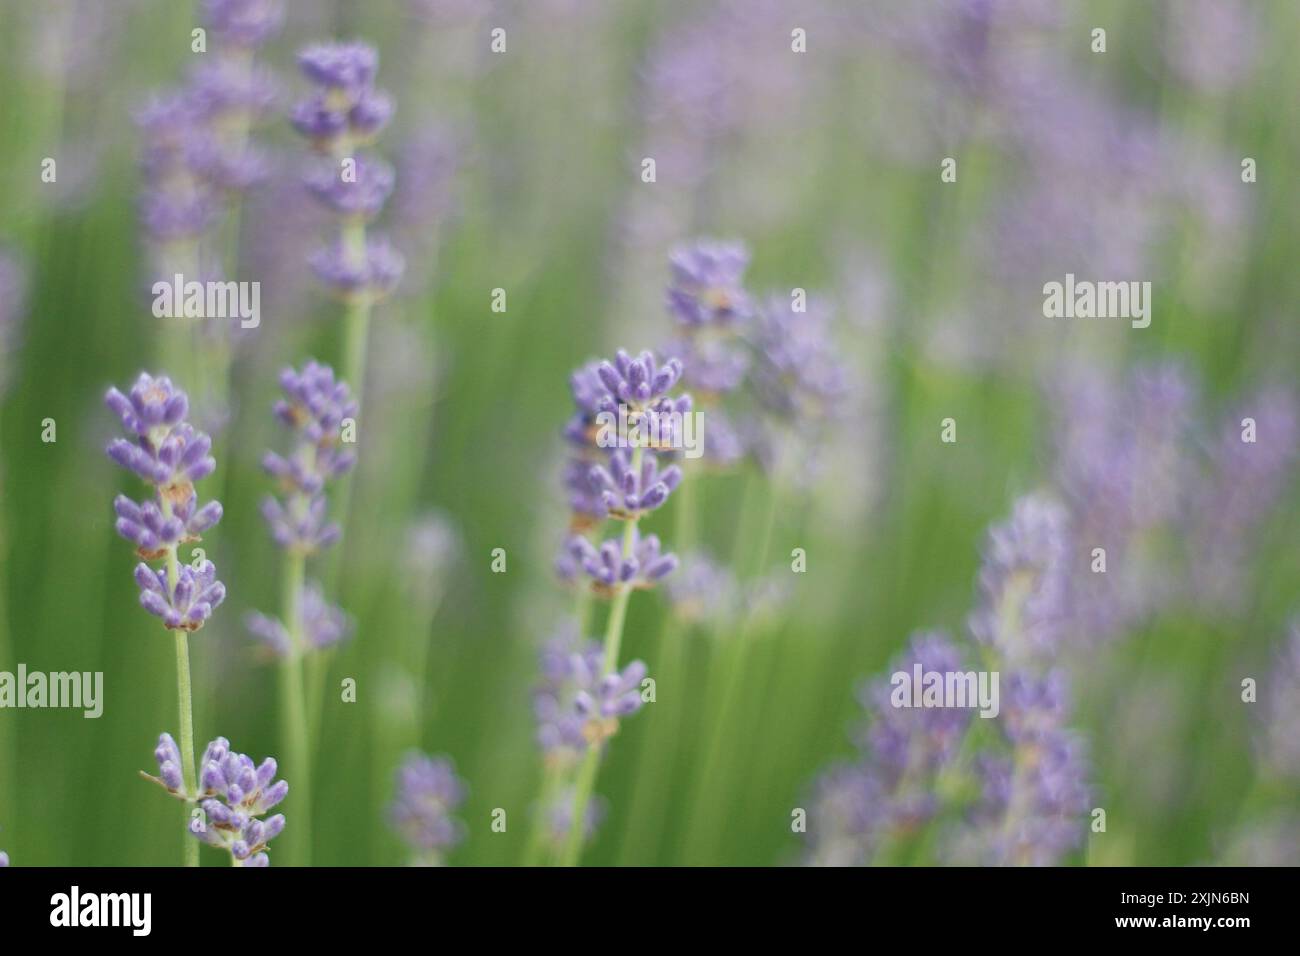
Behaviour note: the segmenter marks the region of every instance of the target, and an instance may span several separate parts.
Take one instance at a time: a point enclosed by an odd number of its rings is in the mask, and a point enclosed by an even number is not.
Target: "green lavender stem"
[[[579,771],[575,789],[573,810],[562,859],[563,866],[575,866],[579,860],[585,833],[586,812],[598,770],[601,753],[601,746],[594,741],[589,747]],[[617,586],[612,600],[604,638],[604,674],[617,671],[627,607],[632,588],[624,582]],[[625,561],[631,556],[636,539],[637,519],[626,521],[622,543],[622,556]],[[630,469],[632,474],[640,474],[643,449],[638,446],[634,449]]]
[[[188,632],[178,628],[174,633],[177,672],[178,714],[183,783],[187,794],[197,794],[193,724],[193,701],[188,642]],[[179,562],[176,544],[172,545],[166,552],[166,571],[169,601],[173,600],[179,576]],[[183,840],[183,858],[185,867],[197,867],[199,863],[199,844],[186,830]],[[169,500],[163,495],[163,512],[169,519],[172,515],[172,506]],[[186,810],[188,824],[188,804]]]
[[[287,558],[282,587],[283,620],[290,636],[290,649],[280,668],[282,732],[291,769],[286,776],[290,779],[295,803],[294,826],[288,830],[290,863],[303,866],[310,865],[311,841],[311,775],[307,709],[304,690],[301,598],[305,576],[305,557],[291,551]]]

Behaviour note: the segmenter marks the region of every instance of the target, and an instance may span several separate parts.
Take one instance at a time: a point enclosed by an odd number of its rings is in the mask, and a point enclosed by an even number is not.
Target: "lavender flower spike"
[[[465,833],[464,825],[452,815],[465,799],[465,785],[457,775],[450,760],[444,757],[430,757],[418,752],[410,753],[397,771],[395,796],[389,810],[391,822],[413,852],[413,864],[431,866],[441,864],[446,853],[462,841]]]
[[[201,841],[230,853],[234,866],[268,867],[270,861],[266,851],[270,841],[284,829],[286,819],[280,814],[261,819],[287,796],[288,784],[282,780],[276,781],[277,762],[269,757],[258,765],[248,756],[232,751],[228,739],[219,736],[208,745],[200,762],[199,783],[199,805],[205,817],[192,819],[189,831]]]
[[[263,470],[279,480],[285,498],[267,497],[261,509],[278,546],[302,554],[312,554],[332,544],[341,535],[338,526],[328,521],[325,483],[348,472],[355,463],[355,454],[347,447],[345,426],[359,413],[347,384],[336,379],[331,367],[310,360],[300,371],[288,367],[282,371],[280,381],[285,397],[274,405],[275,416],[294,431],[294,445],[288,458],[269,451],[263,458]]]
[[[225,588],[215,577],[215,567],[206,560],[196,566],[182,565],[178,559],[179,544],[195,541],[222,518],[222,506],[216,501],[199,506],[194,483],[215,470],[210,438],[184,421],[189,409],[188,397],[168,379],[143,373],[126,395],[111,387],[106,396],[106,404],[119,418],[130,437],[114,439],[108,447],[108,456],[153,487],[153,496],[139,503],[121,494],[115,499],[116,531],[137,547],[137,554],[146,561],[166,560],[166,568],[155,570],[143,563],[134,571],[142,606],[172,630],[194,631],[202,627],[212,612],[224,600]]]

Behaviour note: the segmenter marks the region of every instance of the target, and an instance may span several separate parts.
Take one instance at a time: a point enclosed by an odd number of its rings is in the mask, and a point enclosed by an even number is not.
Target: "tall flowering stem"
[[[345,303],[343,377],[352,384],[359,398],[363,395],[369,322],[373,305],[393,290],[404,268],[403,258],[387,241],[368,234],[367,224],[379,215],[396,181],[392,167],[378,158],[358,153],[372,142],[394,113],[391,97],[374,86],[379,57],[373,48],[359,43],[314,45],[299,53],[299,67],[316,89],[292,109],[292,124],[328,161],[307,171],[306,185],[316,199],[338,218],[338,233],[334,242],[313,254],[312,265],[317,277]]]
[[[304,659],[309,653],[323,651],[345,638],[350,626],[345,614],[325,601],[320,585],[306,581],[307,559],[334,544],[341,537],[341,527],[329,520],[325,485],[352,470],[356,456],[345,446],[358,409],[347,384],[337,380],[331,367],[310,361],[300,370],[285,368],[279,377],[284,397],[273,406],[276,417],[293,432],[293,445],[287,457],[270,451],[263,458],[263,470],[278,481],[281,495],[266,497],[261,508],[275,542],[286,553],[281,588],[281,617],[277,619],[254,613],[245,621],[249,630],[280,663],[282,733],[297,793],[296,824],[290,852],[291,860],[306,866],[311,856],[311,727],[304,673]]]
[[[116,439],[106,448],[110,458],[152,487],[152,495],[139,503],[121,494],[114,500],[117,533],[134,545],[142,562],[134,569],[142,606],[174,633],[180,729],[179,776],[186,793],[195,793],[194,745],[188,635],[201,628],[225,596],[225,586],[215,579],[215,568],[208,560],[182,566],[178,554],[179,545],[200,541],[200,534],[215,525],[222,517],[222,505],[215,501],[199,506],[194,483],[215,471],[210,438],[187,423],[188,397],[166,378],[142,373],[126,395],[111,387],[106,396],[106,405],[119,417],[129,437]],[[198,866],[198,847],[186,840],[184,858],[187,866]],[[154,569],[148,562],[162,562],[162,569]]]
[[[578,411],[565,433],[580,451],[565,475],[576,515],[584,515],[577,527],[593,525],[606,518],[624,521],[623,533],[597,547],[581,534],[571,536],[561,560],[561,573],[611,601],[600,657],[599,704],[586,690],[574,700],[586,718],[582,726],[586,747],[573,788],[567,831],[560,858],[564,866],[576,865],[588,831],[589,805],[605,741],[617,730],[617,717],[639,706],[639,697],[631,691],[645,671],[638,661],[621,673],[618,665],[630,595],[634,589],[649,587],[676,568],[676,556],[661,553],[658,537],[638,533],[641,516],[662,506],[681,481],[681,470],[675,465],[660,468],[658,457],[646,450],[652,445],[670,454],[680,433],[682,416],[692,411],[690,396],[671,397],[668,393],[681,381],[682,364],[674,358],[660,365],[650,351],[634,357],[620,350],[613,362],[602,362],[579,371],[571,382]],[[611,431],[610,422],[627,423]]]

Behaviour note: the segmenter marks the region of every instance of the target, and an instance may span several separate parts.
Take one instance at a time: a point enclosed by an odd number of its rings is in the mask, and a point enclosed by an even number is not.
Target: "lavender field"
[[[0,866],[1151,866],[1300,864],[1300,270],[1298,6],[1288,0],[664,0],[0,0],[0,503]]]

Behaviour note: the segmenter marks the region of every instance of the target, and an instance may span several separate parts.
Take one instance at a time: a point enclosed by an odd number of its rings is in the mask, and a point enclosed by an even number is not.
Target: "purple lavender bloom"
[[[639,410],[652,408],[656,402],[664,400],[681,378],[683,370],[680,362],[670,359],[661,366],[657,364],[654,354],[647,349],[634,358],[620,348],[613,362],[603,361],[596,366],[596,373],[607,394],[597,397],[598,411],[613,411],[622,403]]]
[[[361,158],[356,161],[354,173],[346,180],[337,164],[329,163],[318,166],[309,172],[305,179],[308,189],[317,200],[341,217],[353,217],[368,221],[378,215],[393,190],[394,172],[391,166],[380,160]]]
[[[275,416],[294,431],[294,446],[288,458],[269,451],[263,458],[263,470],[279,480],[285,495],[283,502],[273,496],[264,499],[261,510],[278,546],[308,554],[324,549],[338,539],[342,530],[329,520],[324,489],[327,482],[346,473],[355,464],[355,454],[341,446],[345,439],[344,426],[359,413],[347,384],[337,380],[331,367],[309,360],[300,372],[290,367],[281,372],[280,383],[286,397],[274,405]]]
[[[579,714],[587,719],[589,727],[596,724],[602,736],[607,732],[603,729],[613,720],[631,715],[641,708],[643,702],[640,685],[647,672],[646,664],[636,659],[627,665],[619,672],[607,674],[600,678],[590,690],[580,690],[576,696],[574,704]],[[590,737],[593,731],[587,731]]]
[[[643,535],[634,528],[630,553],[624,558],[621,537],[608,539],[597,547],[581,535],[572,535],[566,543],[563,555],[571,564],[561,563],[559,569],[564,577],[564,568],[573,567],[580,570],[597,594],[608,596],[620,588],[648,589],[676,569],[678,560],[675,554],[661,552],[659,538],[653,534]]]
[[[969,819],[967,828],[954,836],[950,850],[955,861],[994,865],[1059,865],[1065,856],[1083,845],[1091,793],[1088,781],[1090,765],[1082,739],[1061,727],[1066,712],[1064,675],[1054,671],[1041,678],[1011,673],[999,722],[1011,746],[1010,754],[982,753],[975,766],[982,794]]]
[[[1062,505],[1045,498],[1032,496],[1017,500],[1010,520],[989,530],[979,580],[980,602],[969,623],[974,638],[995,650],[1005,661],[1020,662],[1035,658],[1054,658],[1069,627],[1069,560],[1071,544],[1068,514]]]
[[[223,515],[221,503],[213,501],[198,509],[196,495],[192,494],[186,502],[174,506],[169,516],[153,501],[137,503],[121,494],[113,502],[117,517],[115,528],[123,538],[137,545],[137,553],[147,560],[155,560],[165,556],[168,550],[179,544],[201,540],[201,533],[216,524]]]
[[[537,725],[537,741],[548,763],[564,767],[574,767],[589,743],[585,732],[586,718],[578,712],[575,702],[576,694],[591,686],[603,670],[603,655],[600,642],[580,639],[576,627],[562,631],[544,644],[539,652],[541,679],[533,695],[533,710]]]
[[[350,251],[340,240],[317,250],[310,256],[310,265],[319,280],[345,301],[379,301],[391,293],[400,280],[405,268],[405,260],[401,253],[383,237],[368,237],[363,261],[356,261]]]
[[[310,581],[305,584],[300,595],[303,632],[303,652],[309,652],[329,649],[344,641],[353,630],[353,622],[342,609],[326,601],[322,587],[318,582]],[[288,630],[280,620],[253,611],[244,618],[247,629],[275,658],[288,658],[293,653],[293,642]]]
[[[970,720],[971,710],[959,708],[898,708],[891,703],[893,684],[886,678],[867,685],[859,697],[871,720],[858,738],[861,752],[857,761],[834,767],[816,783],[809,815],[810,848],[806,860],[811,865],[864,865],[872,862],[896,839],[931,821],[938,807],[936,779],[953,763]],[[910,673],[917,663],[927,672],[949,672],[963,670],[961,653],[945,634],[920,633],[912,637],[908,648],[891,663],[890,672]]]
[[[683,474],[676,464],[660,470],[657,457],[652,453],[643,453],[639,470],[632,469],[632,455],[627,449],[618,448],[610,454],[608,465],[593,464],[588,471],[588,481],[593,493],[598,495],[604,508],[610,517],[635,520],[645,513],[661,507],[680,483]]]
[[[1292,474],[1300,447],[1300,429],[1295,398],[1287,388],[1273,387],[1264,389],[1242,404],[1220,427],[1217,440],[1210,445],[1207,472],[1195,484],[1190,495],[1191,548],[1198,558],[1191,565],[1200,604],[1212,608],[1239,608],[1247,594],[1244,585],[1252,536],[1282,495]]]
[[[194,631],[201,628],[215,609],[224,601],[226,591],[223,584],[215,579],[215,566],[205,559],[197,569],[187,563],[178,567],[177,578],[174,588],[169,589],[167,570],[161,569],[155,570],[143,563],[136,566],[135,578],[140,590],[140,604],[150,613],[160,618],[168,629]]]
[[[749,262],[749,254],[742,244],[701,240],[674,250],[670,256],[672,280],[667,292],[667,304],[671,313],[689,330],[707,326],[722,326],[746,320],[752,313],[752,305],[743,286],[744,274]]]
[[[464,784],[456,774],[450,759],[443,757],[432,757],[413,751],[397,770],[395,798],[389,808],[390,821],[414,854],[413,861],[416,865],[440,865],[446,853],[464,840],[465,830],[463,823],[452,815],[464,801],[466,794]]]
[[[339,157],[349,155],[354,145],[367,143],[387,124],[393,114],[393,103],[387,95],[373,86],[378,64],[378,55],[374,49],[361,43],[317,45],[299,54],[299,65],[304,75],[319,88],[294,107],[291,113],[291,123],[319,149]]]
[[[9,867],[10,865],[10,859],[7,853],[0,851],[0,868]]]
[[[730,569],[718,563],[708,554],[701,552],[687,555],[682,560],[682,571],[666,580],[665,591],[675,614],[688,621],[712,623],[718,631],[739,617],[742,604],[739,584]]]
[[[548,764],[560,767],[572,767],[590,746],[601,745],[618,731],[620,718],[629,716],[642,708],[641,683],[647,672],[645,664],[638,660],[627,665],[619,672],[605,674],[603,650],[599,642],[579,639],[575,629],[566,629],[546,642],[538,654],[542,678],[533,695],[534,715],[538,723],[537,740]]]
[[[219,737],[208,744],[200,761],[198,803],[206,818],[195,818],[190,825],[190,832],[201,841],[230,853],[236,866],[268,866],[267,844],[284,829],[285,819],[281,813],[260,820],[286,797],[289,785],[283,780],[276,781],[277,762],[269,756],[259,765],[246,755],[232,751],[227,738]],[[160,753],[175,745],[167,734],[159,746]]]
[[[200,507],[193,483],[214,471],[210,439],[183,420],[190,409],[187,396],[166,378],[142,374],[126,396],[113,387],[106,394],[106,405],[117,414],[131,439],[116,439],[107,447],[109,457],[153,486],[153,499],[137,502],[121,494],[114,500],[117,533],[136,545],[138,555],[148,561],[167,558],[174,571],[152,569],[141,563],[135,572],[142,607],[162,620],[166,628],[193,631],[202,627],[212,612],[224,600],[225,588],[215,577],[215,567],[205,559],[198,567],[177,564],[177,548],[181,543],[195,540],[220,520],[223,507],[214,501]]]
[[[814,420],[829,416],[848,391],[848,375],[839,357],[840,351],[831,334],[831,311],[820,298],[809,301],[804,312],[795,312],[789,299],[775,296],[768,299],[756,317],[752,334],[756,357],[751,377],[757,395],[766,407],[785,419]]]
[[[574,788],[568,787],[563,789],[546,805],[541,808],[546,833],[552,845],[557,848],[562,847],[567,839],[573,818]],[[588,801],[584,816],[583,840],[589,842],[608,813],[603,801],[598,798],[594,798]]]
[[[239,47],[250,48],[260,46],[279,31],[284,21],[284,8],[281,0],[204,0],[202,11],[202,20],[221,41]]]
[[[300,372],[289,366],[280,372],[280,385],[286,396],[285,400],[277,401],[273,409],[277,418],[290,427],[300,432],[306,440],[319,446],[331,446],[339,440],[340,431],[344,420],[357,415],[359,407],[351,395],[348,385],[335,377],[333,368],[310,359]]]
[[[339,91],[353,98],[359,93],[373,84],[378,66],[378,54],[373,48],[361,43],[317,44],[305,49],[298,55],[298,63],[301,70],[308,79],[330,91]]]
[[[305,555],[315,554],[332,546],[341,537],[342,529],[337,523],[328,520],[326,498],[322,495],[308,497],[293,495],[295,507],[287,507],[274,497],[268,497],[263,500],[260,510],[271,531],[273,540],[281,548],[298,551]]]

